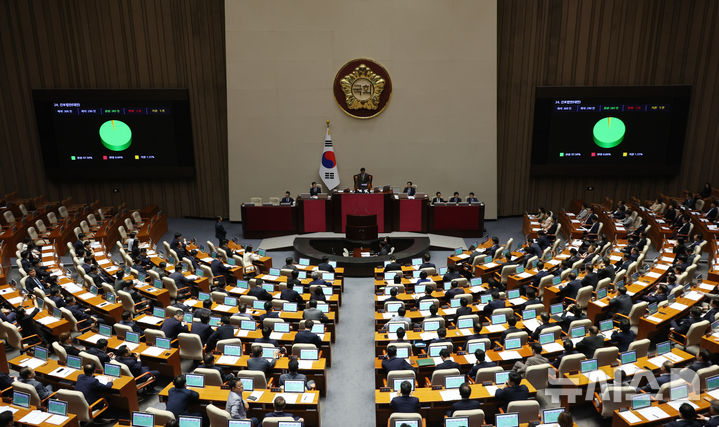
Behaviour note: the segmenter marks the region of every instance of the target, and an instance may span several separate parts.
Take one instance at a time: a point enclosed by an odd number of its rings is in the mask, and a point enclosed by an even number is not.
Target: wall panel
[[[571,199],[600,200],[604,195],[617,199],[635,195],[644,198],[654,197],[657,193],[676,194],[687,188],[696,191],[707,179],[719,187],[719,171],[716,166],[719,159],[719,120],[719,53],[719,2],[708,0],[685,1],[677,0],[503,0],[498,2],[498,194],[499,216],[515,215],[542,205],[553,208],[566,207]],[[671,178],[536,178],[529,175],[533,118],[534,87],[545,85],[661,85],[689,83],[694,87],[682,165],[676,176]],[[595,188],[591,192],[586,190],[587,185]]]
[[[64,0],[1,0],[0,5],[0,93],[3,99],[0,115],[0,193],[16,191],[23,195],[45,194],[51,201],[70,196],[82,202],[98,199],[105,204],[118,204],[124,200],[130,208],[156,203],[171,216],[202,216],[227,215],[227,145],[224,28],[224,0]],[[142,181],[58,182],[47,179],[44,174],[31,93],[34,88],[189,88],[197,175],[191,180]]]

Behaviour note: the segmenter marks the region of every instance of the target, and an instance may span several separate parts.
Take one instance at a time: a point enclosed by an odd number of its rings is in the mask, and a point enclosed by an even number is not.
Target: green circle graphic
[[[625,135],[626,128],[624,123],[621,119],[614,117],[606,117],[599,120],[593,127],[593,137],[596,145],[602,148],[608,149],[616,147],[622,142]]]
[[[101,125],[99,129],[99,133],[103,146],[108,149],[114,151],[122,151],[130,147],[132,139],[132,132],[129,126],[124,122],[117,120],[108,120]]]

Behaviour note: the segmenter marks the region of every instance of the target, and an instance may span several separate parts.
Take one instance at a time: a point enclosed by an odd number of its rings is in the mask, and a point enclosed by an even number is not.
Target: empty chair
[[[294,421],[294,418],[290,417],[266,417],[264,418],[263,418],[261,426],[264,427],[279,427],[280,423],[283,422],[290,422]]]
[[[679,348],[691,354],[696,356],[700,350],[699,346],[701,338],[704,334],[709,326],[709,321],[703,320],[704,321],[697,322],[691,325],[685,337],[675,332],[670,334],[669,338],[676,343]]]
[[[561,360],[558,369],[559,376],[562,376],[570,371],[578,371],[580,368],[580,362],[585,359],[585,355],[580,353],[581,354],[573,354],[564,356]]]
[[[260,205],[262,205],[262,198],[260,197],[251,197],[250,200],[251,203],[257,206]]]
[[[67,408],[67,413],[77,415],[79,421],[83,423],[91,422],[110,407],[105,399],[101,398],[89,405],[82,392],[74,390],[61,389],[56,392],[55,398],[68,403]]]
[[[619,355],[619,351],[618,347],[614,346],[610,346],[596,349],[594,353],[593,358],[598,360],[598,366],[604,366],[609,365],[615,362]]]
[[[640,340],[636,340],[631,343],[628,348],[629,351],[633,350],[636,351],[637,358],[646,357],[648,353],[651,341],[648,339],[642,339]]]
[[[247,378],[253,380],[253,387],[256,389],[268,389],[268,384],[264,372],[260,371],[250,370],[240,370],[237,375],[237,379]]]
[[[171,421],[175,421],[175,415],[171,412],[166,410],[162,410],[151,406],[148,406],[145,410],[145,412],[149,413],[154,415],[154,421],[156,425],[165,425]],[[208,412],[209,415],[209,409]]]
[[[229,421],[232,419],[229,413],[226,411],[217,407],[213,404],[209,404],[207,407],[207,415],[210,423],[210,427],[224,427],[228,426]]]
[[[219,372],[215,369],[200,368],[196,368],[194,371],[195,374],[200,374],[204,376],[205,385],[218,386],[222,386],[223,382]]]
[[[483,368],[478,369],[477,373],[475,377],[475,383],[480,383],[489,381],[490,382],[494,382],[495,378],[495,374],[499,372],[503,372],[505,370],[500,366],[493,367]]]
[[[421,414],[415,413],[394,413],[389,416],[388,425],[390,427],[400,427],[404,421],[418,421],[418,426],[423,426],[423,419]]]
[[[27,350],[41,343],[42,341],[38,335],[31,335],[27,337],[22,337],[17,327],[13,324],[3,321],[1,324],[6,336],[7,344],[23,353]]]
[[[449,376],[456,376],[460,375],[460,371],[455,368],[451,369],[438,369],[434,370],[431,377],[431,382],[431,386],[440,385],[444,386],[445,382],[445,378]]]
[[[467,417],[469,422],[469,427],[480,427],[484,425],[485,415],[484,411],[481,409],[476,409],[472,410],[458,410],[453,412],[453,418]]]
[[[225,346],[230,345],[238,346],[242,349],[242,341],[238,338],[229,338],[231,339],[226,339],[217,341],[216,346],[216,351],[220,353],[224,353],[224,350]],[[245,319],[247,318],[242,318]]]
[[[165,338],[165,333],[161,330],[148,328],[144,330],[145,337],[147,342],[149,346],[150,344],[154,345],[156,338],[160,337],[161,338]]]
[[[506,335],[506,339],[515,338],[519,338],[521,339],[521,343],[522,345],[526,345],[528,341],[528,334],[525,330],[520,332],[516,332],[510,333]]]
[[[293,344],[291,350],[291,354],[295,356],[299,356],[300,355],[302,350],[316,350],[317,348],[315,344],[307,343],[295,343],[297,344]]]
[[[52,343],[52,347],[55,353],[58,357],[59,362],[62,364],[66,364],[67,358],[67,352],[57,340]]]
[[[104,367],[102,363],[98,357],[94,355],[88,353],[82,350],[79,354],[82,360],[82,365],[90,364],[94,366],[97,372],[104,372]]]
[[[552,370],[552,366],[548,363],[530,366],[526,367],[525,376],[528,382],[537,390],[541,390],[545,389],[549,386],[548,379],[549,375],[549,371]]]
[[[507,412],[518,412],[519,416],[519,423],[528,423],[540,419],[539,415],[539,411],[540,407],[539,402],[535,400],[524,400],[522,401],[515,401],[509,402],[507,408]]]
[[[613,417],[614,411],[624,407],[631,407],[631,398],[636,392],[635,388],[628,386],[618,386],[610,383],[602,390],[599,396],[592,401],[596,409],[602,417],[606,418]]]
[[[180,333],[178,336],[178,341],[181,359],[189,359],[197,361],[203,361],[203,346],[199,335],[190,333]]]

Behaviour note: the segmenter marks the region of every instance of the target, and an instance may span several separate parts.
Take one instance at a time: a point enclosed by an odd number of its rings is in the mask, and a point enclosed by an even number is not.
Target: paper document
[[[391,341],[395,341],[398,338],[396,333],[387,332],[387,339]]]
[[[61,319],[51,316],[46,316],[39,319],[36,319],[37,322],[43,325],[47,325],[60,321]]]
[[[516,275],[522,279],[528,278],[533,276],[534,274],[525,271]]]
[[[263,277],[263,280],[272,281],[277,281],[279,277],[274,275],[265,274]]]
[[[520,297],[518,298],[509,299],[510,304],[515,305],[521,305],[525,303],[525,299],[524,299]]]
[[[475,364],[477,360],[475,355],[473,354],[466,354],[464,355],[466,362],[472,365],[474,365]]]
[[[263,394],[265,392],[262,390],[254,390],[249,396],[254,398],[254,400],[259,400]]]
[[[84,340],[84,341],[96,344],[99,339],[106,338],[102,335],[99,334],[95,334],[85,339]]]
[[[26,415],[21,419],[19,421],[20,423],[38,425],[40,424],[48,418],[49,418],[51,414],[38,410],[33,410]]]
[[[301,402],[301,403],[310,404],[314,402],[314,394],[312,393],[302,393]]]
[[[502,324],[498,325],[492,325],[486,326],[486,329],[491,333],[501,332],[505,330],[507,328]]]
[[[700,299],[704,296],[702,293],[695,291],[691,291],[683,295],[683,297],[694,301],[698,301]]]
[[[86,292],[82,294],[77,297],[83,300],[89,299],[94,297],[96,296],[92,293],[90,292]]]
[[[591,382],[598,382],[605,381],[609,379],[609,376],[603,371],[599,370],[595,370],[584,374],[589,380]]]
[[[183,304],[189,307],[191,307],[195,306],[198,302],[198,300],[192,299],[188,299],[183,302]]]
[[[3,294],[11,293],[15,291],[15,289],[11,287],[7,287],[9,288],[0,289],[0,295],[5,295]]]
[[[694,407],[696,410],[699,406],[695,404],[689,400],[685,399],[681,399],[683,400],[678,400],[668,401],[667,404],[672,407],[676,410],[678,411],[680,406],[685,403],[687,403]]]
[[[516,351],[511,350],[509,351],[502,351],[498,353],[502,359],[503,360],[509,360],[520,359],[523,357]]]
[[[489,386],[485,386],[485,387],[487,391],[490,396],[495,396],[496,392],[499,388],[496,386],[491,385]]]
[[[551,343],[542,345],[543,350],[549,353],[556,352],[560,352],[564,350],[563,344],[562,346],[561,344],[554,342]]]
[[[61,425],[70,417],[55,414],[46,419],[45,422],[46,423],[54,425]]]
[[[206,263],[210,263],[215,260],[211,257],[205,257],[200,260]]]
[[[649,358],[647,361],[653,365],[657,367],[661,367],[664,363],[668,361],[668,359],[663,356],[655,356],[657,357]]]
[[[457,257],[455,258],[461,259],[465,259],[469,258],[469,254],[463,253],[455,256]]]
[[[62,285],[64,289],[68,292],[72,294],[74,294],[83,290],[81,287],[74,283],[68,283],[64,285]]]
[[[314,361],[310,360],[299,360],[298,363],[299,365],[299,369],[312,369]]]
[[[436,366],[442,363],[442,358],[437,356],[438,357],[433,357],[431,358]]]
[[[390,319],[395,316],[395,313],[394,313],[384,312],[386,313],[382,313],[383,320],[384,319]]]
[[[623,258],[622,257],[614,255],[612,255],[609,257],[611,261],[619,261]]]
[[[239,329],[236,334],[236,336],[241,337],[247,337],[249,332],[248,330],[240,329]]]
[[[68,377],[71,374],[77,370],[72,368],[66,367],[59,367],[49,373],[51,374],[49,375],[64,378]]]
[[[709,285],[711,284],[701,283],[699,286],[700,289],[710,292],[710,291],[714,290],[715,286]]]
[[[687,305],[676,302],[670,305],[669,304],[669,308],[676,310],[681,311],[685,310],[688,306]]]
[[[217,311],[222,311],[224,312],[229,311],[232,307],[228,305],[220,304],[213,308]]]
[[[642,421],[641,418],[640,418],[631,411],[624,411],[622,412],[618,412],[619,415],[630,424],[638,423]]]
[[[455,315],[457,310],[456,308],[448,308],[443,310],[446,316],[447,315]]]
[[[660,258],[660,261],[665,262],[671,263],[675,260],[673,259],[675,258],[671,257],[664,256]]]
[[[217,364],[226,365],[234,365],[239,359],[239,357],[235,356],[231,356],[223,355],[218,358],[217,363]]]
[[[467,336],[472,335],[472,330],[468,329],[460,329],[459,331],[463,336]]]
[[[707,391],[706,393],[715,399],[719,399],[719,389],[714,389],[716,390]],[[1,409],[0,412],[1,414]]]
[[[165,350],[161,348],[157,347],[147,347],[142,353],[143,355],[154,356],[158,356],[164,352]]]
[[[528,329],[532,332],[534,332],[539,325],[539,321],[535,318],[533,319],[528,319],[523,321],[523,323],[524,327]]]
[[[488,262],[490,263],[483,264],[484,266],[488,268],[492,268],[498,266],[499,264],[492,262]]]
[[[18,297],[11,298],[7,300],[7,302],[14,306],[22,303],[23,302],[23,298],[22,296],[18,296]]]
[[[653,278],[657,278],[661,277],[661,274],[656,272],[651,272],[651,271],[645,274],[647,275],[645,276]]]
[[[645,318],[647,319],[646,320],[656,323],[660,323],[664,320],[660,318],[655,316],[649,316]]]
[[[424,332],[420,334],[420,338],[424,341],[429,341],[433,339],[438,338],[438,336],[436,332]]]
[[[419,310],[419,313],[421,317],[429,317],[431,314],[429,310]]]
[[[624,364],[626,365],[622,365],[618,368],[620,369],[626,374],[630,376],[633,375],[638,372],[644,370],[634,364]]]
[[[7,406],[0,406],[0,413],[7,411],[11,411],[13,414],[17,412],[19,409],[13,407]]]
[[[20,366],[27,367],[32,369],[36,369],[36,368],[45,364],[47,362],[40,359],[34,358],[29,358],[20,363]]]
[[[148,315],[147,315],[138,320],[139,322],[154,325],[159,323],[165,320],[159,317]]]
[[[280,332],[273,332],[270,334],[270,338],[274,340],[281,340],[284,335],[284,333]]]
[[[449,389],[440,391],[440,394],[444,402],[445,401],[449,401],[460,400],[461,398],[458,387],[454,389]]]
[[[125,341],[122,343],[131,351],[135,350],[139,345],[139,344],[138,344]]]
[[[97,261],[99,265],[103,265],[110,264],[110,260],[106,259],[101,259]]]
[[[282,396],[288,404],[295,404],[297,401],[299,396],[305,393],[276,393],[275,398],[275,399],[280,396]]]
[[[680,356],[670,352],[669,353],[665,353],[663,356],[674,362],[681,362],[685,359]]]

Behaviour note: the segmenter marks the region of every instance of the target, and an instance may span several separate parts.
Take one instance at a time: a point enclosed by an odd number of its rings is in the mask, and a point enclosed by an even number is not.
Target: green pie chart
[[[113,151],[122,151],[126,149],[131,145],[132,137],[132,132],[129,126],[124,122],[117,120],[108,120],[101,125],[99,129],[99,133],[102,144],[106,148]]]
[[[599,120],[593,127],[593,137],[596,145],[602,148],[608,149],[616,147],[622,142],[625,135],[626,128],[624,123],[621,119],[614,117],[606,117]]]

